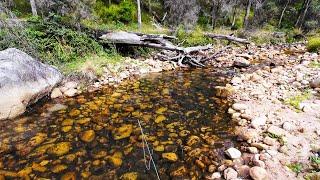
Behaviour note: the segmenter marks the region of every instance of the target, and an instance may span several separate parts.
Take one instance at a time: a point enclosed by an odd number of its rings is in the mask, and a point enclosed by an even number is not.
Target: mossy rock
[[[133,130],[133,125],[131,124],[126,124],[128,125],[124,125],[114,130],[113,135],[114,139],[117,140],[118,140],[130,137],[131,134]]]
[[[309,52],[316,52],[320,50],[320,37],[313,37],[309,39],[307,44],[307,48]]]
[[[71,143],[69,142],[61,142],[57,144],[56,144],[48,149],[48,153],[51,154],[58,156],[61,156],[68,153],[70,151],[71,147]]]

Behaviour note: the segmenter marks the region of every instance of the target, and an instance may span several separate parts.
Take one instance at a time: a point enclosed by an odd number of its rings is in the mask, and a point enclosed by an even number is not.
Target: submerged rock
[[[138,173],[136,172],[131,172],[123,174],[120,178],[122,180],[136,180],[138,177]]]
[[[162,156],[163,158],[169,160],[169,161],[173,161],[174,162],[178,160],[178,158],[177,154],[173,153],[163,153]]]
[[[36,102],[41,98],[48,94],[52,90],[54,86],[62,80],[62,74],[56,69],[50,66],[37,61],[25,53],[17,49],[11,48],[0,52],[0,120],[5,119],[17,117],[25,112],[27,106],[32,104]]]
[[[51,154],[58,156],[61,156],[68,153],[70,151],[71,147],[71,143],[69,142],[61,142],[57,144],[56,144],[48,149],[48,153]]]
[[[95,132],[93,130],[89,130],[84,132],[83,132],[80,137],[82,141],[87,142],[92,142],[95,138]]]
[[[115,140],[118,140],[130,137],[131,134],[133,130],[133,125],[129,124],[125,125],[124,125],[118,128],[113,132],[113,136]]]

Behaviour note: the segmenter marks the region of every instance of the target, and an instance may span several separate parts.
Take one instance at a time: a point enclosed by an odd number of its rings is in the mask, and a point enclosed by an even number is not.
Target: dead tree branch
[[[227,40],[231,42],[235,42],[243,44],[251,44],[251,42],[246,39],[236,37],[228,35],[216,34],[209,33],[205,33],[204,35],[211,38],[216,39],[220,39]]]

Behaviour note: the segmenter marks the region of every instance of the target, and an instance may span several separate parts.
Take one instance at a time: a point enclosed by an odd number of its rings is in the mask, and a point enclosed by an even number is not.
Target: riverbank
[[[247,50],[243,47],[233,47],[221,53],[219,57],[209,63],[213,67],[219,68],[224,67],[235,67],[237,72],[227,87],[222,87],[223,95],[236,102],[228,111],[238,126],[236,134],[241,145],[235,149],[227,150],[227,159],[231,158],[234,161],[223,161],[209,179],[213,179],[221,176],[228,180],[232,177],[237,177],[259,179],[282,179],[286,178],[295,179],[305,178],[320,175],[312,173],[319,171],[320,131],[320,114],[319,83],[320,73],[319,69],[320,59],[317,53],[308,53],[304,44],[298,44],[255,47],[251,45]],[[143,61],[127,59],[124,64],[106,68],[103,78],[88,88],[89,91],[97,89],[102,85],[112,85],[133,75],[174,69],[176,64],[149,59]],[[241,158],[231,157],[233,151],[241,153]]]
[[[92,92],[99,90],[103,86],[114,86],[126,79],[133,78],[137,76],[142,76],[145,74],[172,70],[178,67],[175,62],[164,61],[160,61],[153,57],[133,59],[127,56],[124,60],[116,63],[110,63],[104,66],[103,69],[102,75],[93,81],[85,77],[95,77],[95,72],[91,71],[90,68],[86,68],[81,72],[86,75],[84,77],[80,75],[66,77],[64,81],[57,87],[53,90],[51,94],[51,98],[53,99],[61,97],[73,97],[79,94],[83,93],[87,91]]]
[[[320,56],[315,53],[307,53],[304,44],[295,44],[282,46],[251,47],[246,51],[239,49],[233,51],[221,58],[221,62],[233,56],[244,57],[248,60],[257,64],[245,69],[240,69],[238,74],[231,80],[231,84],[235,92],[233,96],[235,103],[229,111],[234,121],[238,123],[238,127],[236,133],[241,146],[238,148],[242,154],[241,158],[233,161],[228,167],[236,170],[239,177],[258,179],[302,179],[306,178],[315,179],[319,179],[320,125],[320,97],[319,99],[320,85]],[[220,174],[226,178],[230,169]],[[254,169],[249,167],[260,167]]]

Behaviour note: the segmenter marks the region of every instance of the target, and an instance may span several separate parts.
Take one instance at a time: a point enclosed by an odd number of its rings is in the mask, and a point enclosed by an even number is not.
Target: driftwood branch
[[[251,44],[251,42],[246,39],[236,37],[228,35],[216,34],[209,33],[205,33],[204,35],[211,38],[216,39],[220,39],[227,40],[233,42],[235,42],[243,44]]]
[[[125,32],[121,31],[122,32],[109,32],[101,36],[100,39],[101,39],[108,43],[119,44],[125,44],[138,46],[142,46],[165,50],[175,52],[175,54],[170,54],[169,56],[164,54],[159,54],[160,59],[175,61],[182,67],[186,67],[185,64],[188,64],[192,66],[202,67],[205,65],[201,63],[201,58],[194,58],[198,52],[209,50],[213,48],[210,44],[205,46],[183,47],[177,46],[173,44],[170,40],[177,39],[173,36],[169,36],[161,34],[160,35],[154,34],[149,34],[129,32]]]

